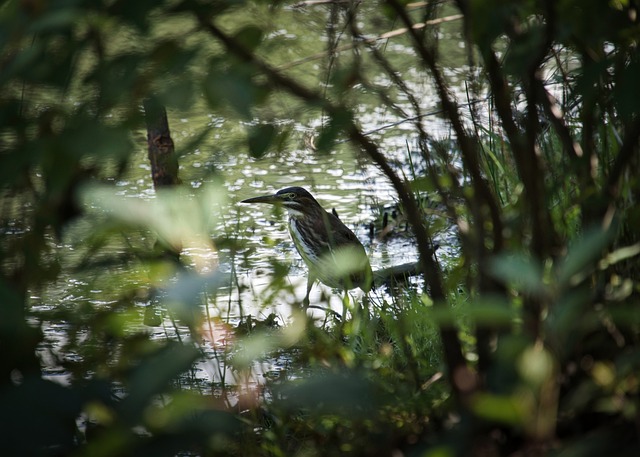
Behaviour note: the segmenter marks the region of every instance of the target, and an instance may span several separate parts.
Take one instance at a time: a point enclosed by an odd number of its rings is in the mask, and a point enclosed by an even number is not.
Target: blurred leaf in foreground
[[[350,418],[361,417],[366,417],[376,411],[379,406],[379,398],[372,380],[356,372],[349,371],[345,373],[316,374],[305,379],[291,382],[278,389],[279,396],[284,399],[283,405],[288,409],[300,409],[312,414],[342,414]]]
[[[90,187],[85,189],[83,194],[85,205],[92,210],[129,224],[133,227],[142,227],[153,231],[163,243],[169,246],[176,252],[182,251],[191,258],[198,272],[213,272],[217,266],[217,257],[216,250],[210,235],[213,226],[217,220],[216,211],[226,198],[226,193],[218,183],[202,186],[194,196],[191,191],[179,187],[158,191],[156,199],[146,200],[139,198],[128,198],[115,195],[114,190],[108,187]]]

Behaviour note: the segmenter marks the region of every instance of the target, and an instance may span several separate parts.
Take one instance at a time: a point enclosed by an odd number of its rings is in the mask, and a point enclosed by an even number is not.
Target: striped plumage
[[[354,233],[333,214],[325,211],[310,193],[301,187],[290,187],[278,191],[275,195],[258,197],[245,200],[241,203],[265,203],[282,205],[289,213],[289,231],[295,246],[309,270],[309,277],[307,297],[313,283],[317,279],[331,287],[347,290],[358,287],[367,293],[372,287],[372,271],[364,248]]]

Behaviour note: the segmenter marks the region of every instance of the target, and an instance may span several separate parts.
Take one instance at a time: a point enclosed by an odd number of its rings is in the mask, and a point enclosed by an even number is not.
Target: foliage
[[[637,49],[640,27],[636,2],[527,1],[357,2],[301,3],[295,7],[278,2],[198,1],[144,2],[79,0],[63,2],[4,2],[0,9],[0,178],[2,197],[0,268],[0,443],[5,455],[487,455],[515,454],[636,455],[639,405],[638,220],[640,115],[637,104],[640,73]],[[301,116],[321,120],[315,147],[324,154],[340,140],[348,140],[358,155],[379,167],[392,183],[417,242],[425,290],[393,290],[388,299],[345,303],[345,313],[332,325],[321,325],[299,312],[283,327],[270,318],[232,324],[207,316],[209,297],[233,280],[215,264],[209,208],[220,208],[225,191],[214,179],[197,192],[161,191],[153,201],[133,201],[117,197],[114,184],[129,170],[136,148],[133,132],[144,124],[140,107],[152,95],[170,108],[188,113],[190,104],[206,102],[209,110],[244,122],[246,152],[256,158],[284,149],[293,132],[279,120]],[[373,103],[413,127],[410,173],[395,159],[403,152],[383,150],[357,123],[364,105]],[[458,230],[461,257],[443,266],[431,238],[438,224],[424,214],[419,199],[427,192]],[[425,124],[429,108],[411,77],[417,73],[435,92],[442,121],[452,128],[448,142],[431,136]],[[291,358],[291,371],[258,387],[248,381],[253,365],[271,354]],[[290,40],[279,33],[282,14],[312,17],[324,26]],[[458,76],[468,80],[466,104],[453,92],[446,60],[461,52],[468,65]],[[307,43],[325,43],[320,73],[307,60],[293,66],[290,52]],[[221,372],[219,383],[198,389],[193,364],[210,362]],[[462,32],[464,48],[449,49],[437,31]],[[230,235],[216,240],[235,260],[245,252]],[[51,325],[65,328],[65,339],[52,343],[43,334]],[[289,287],[277,277],[264,300],[274,300]],[[411,65],[381,44],[390,39],[411,56]],[[235,345],[209,348],[201,340],[221,336]],[[65,382],[56,382],[52,366],[62,367]],[[75,240],[79,232],[91,232],[89,239]],[[166,253],[183,250],[180,260]],[[147,329],[162,328],[160,337]]]

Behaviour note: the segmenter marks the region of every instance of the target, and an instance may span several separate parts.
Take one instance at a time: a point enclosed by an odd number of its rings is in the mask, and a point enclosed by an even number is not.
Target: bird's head
[[[280,190],[276,193],[272,195],[262,196],[242,200],[241,203],[264,203],[281,206],[286,209],[290,216],[295,217],[300,217],[308,214],[311,210],[320,206],[313,196],[302,187],[289,187]]]

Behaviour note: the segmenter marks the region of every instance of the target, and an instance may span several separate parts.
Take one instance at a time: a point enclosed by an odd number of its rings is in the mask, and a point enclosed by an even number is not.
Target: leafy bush
[[[284,5],[279,2],[86,2],[5,2],[0,9],[0,42],[3,50],[0,78],[0,180],[2,187],[0,258],[0,442],[6,455],[359,455],[638,454],[638,287],[638,147],[640,120],[638,109],[638,12],[635,2],[448,1],[407,4],[398,1]],[[234,333],[227,323],[216,323],[235,340],[234,352],[213,353],[240,381],[197,388],[193,365],[212,358],[199,339],[204,336],[202,302],[230,279],[211,262],[169,254],[184,248],[212,250],[211,221],[202,210],[219,204],[225,192],[217,183],[195,192],[168,191],[149,203],[116,198],[113,184],[130,171],[137,143],[131,133],[144,123],[140,107],[149,96],[183,113],[197,102],[245,127],[244,147],[254,158],[289,147],[293,131],[279,119],[323,119],[314,144],[318,154],[326,153],[340,140],[348,140],[360,158],[376,165],[392,183],[417,244],[424,289],[394,292],[388,301],[356,304],[350,316],[323,327],[301,314],[281,328],[272,320],[244,321]],[[458,230],[460,256],[443,266],[432,237],[440,222],[426,216],[419,203],[426,192]],[[293,362],[290,376],[273,378],[258,390],[240,382],[256,359],[283,353]],[[364,132],[358,121],[364,107],[373,104],[413,131]],[[430,108],[419,87],[433,88],[441,122],[451,127],[448,142],[429,134]],[[413,144],[410,165],[399,163],[397,151],[381,148],[387,134]],[[292,17],[308,28],[291,39],[280,33],[280,20]],[[51,324],[64,327],[65,339],[48,348],[43,333]],[[327,46],[320,75],[308,54],[319,42]],[[64,245],[82,225],[93,235],[70,250]],[[236,256],[242,252],[234,234],[215,241]],[[163,322],[170,337],[154,338],[142,325]],[[466,82],[466,102],[452,90],[451,73]],[[440,37],[461,32],[463,45],[454,49]],[[65,383],[54,382],[49,366],[63,367]],[[460,71],[448,66],[455,56],[467,62]],[[184,149],[196,148],[206,137],[205,131]],[[287,286],[275,279],[273,289],[288,294]],[[381,45],[391,39],[400,44],[391,52]],[[104,291],[100,301],[91,299],[92,290]],[[306,59],[290,62],[297,51]]]

